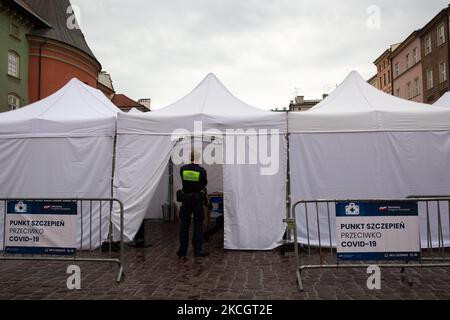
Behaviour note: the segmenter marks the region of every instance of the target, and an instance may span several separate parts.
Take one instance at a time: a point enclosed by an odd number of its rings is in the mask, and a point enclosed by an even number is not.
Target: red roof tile
[[[113,98],[112,97],[112,102],[118,107],[125,107],[129,108],[138,107],[142,107],[144,106],[123,94],[115,94]]]

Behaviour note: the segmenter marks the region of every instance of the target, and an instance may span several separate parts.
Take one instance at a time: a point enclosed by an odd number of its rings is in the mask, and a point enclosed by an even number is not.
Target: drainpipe
[[[38,100],[41,100],[41,87],[42,69],[42,50],[43,46],[47,44],[47,40],[44,40],[39,46],[39,56],[38,75]]]

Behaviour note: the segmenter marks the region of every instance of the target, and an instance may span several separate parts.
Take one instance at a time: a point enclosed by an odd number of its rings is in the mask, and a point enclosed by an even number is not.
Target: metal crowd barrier
[[[122,280],[124,273],[124,207],[121,201],[113,198],[80,198],[72,199],[68,198],[56,199],[9,198],[0,198],[0,213],[3,209],[3,226],[1,226],[3,230],[3,247],[0,247],[0,260],[37,261],[72,262],[113,263],[118,265],[118,271],[116,279],[118,283]],[[5,251],[6,240],[6,219],[8,202],[41,203],[77,203],[77,243],[75,253],[62,255],[37,253],[9,253]],[[120,220],[119,241],[114,242],[113,235],[112,212],[115,205],[120,211]]]
[[[450,243],[445,243],[444,234],[444,221],[448,223],[448,237],[450,237],[450,196],[424,197],[413,196],[406,199],[358,199],[310,200],[298,201],[292,206],[291,217],[283,221],[287,224],[288,233],[293,234],[293,239],[297,282],[300,291],[304,291],[302,279],[302,271],[309,269],[368,268],[369,266],[376,265],[381,268],[401,268],[402,280],[406,278],[410,286],[412,286],[412,279],[407,269],[415,268],[450,267],[449,259],[445,255],[450,247]],[[409,262],[401,263],[373,263],[369,264],[365,262],[357,263],[348,263],[338,260],[336,250],[333,244],[333,236],[335,232],[335,226],[332,221],[335,206],[337,202],[385,202],[387,201],[418,202],[420,216],[421,207],[426,218],[426,248],[422,247],[422,254],[420,260],[414,263]],[[297,224],[297,209],[301,205],[305,224],[304,225],[306,239],[299,247]],[[433,245],[432,219],[437,219],[437,246]],[[307,263],[302,260],[312,259],[315,263]],[[447,208],[447,215],[443,214],[444,204]],[[312,240],[311,234],[317,235],[316,239]],[[421,244],[424,236],[421,232],[420,237]],[[435,210],[430,209],[434,205]],[[302,257],[299,256],[302,250]]]

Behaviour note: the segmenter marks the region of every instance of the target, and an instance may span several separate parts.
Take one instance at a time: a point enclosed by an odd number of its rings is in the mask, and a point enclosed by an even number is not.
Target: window
[[[389,70],[387,74],[388,74],[388,84],[392,83],[391,82],[391,73]]]
[[[430,69],[426,71],[427,79],[427,89],[429,90],[433,88],[434,87],[433,76],[433,71],[434,70]]]
[[[414,81],[414,90],[415,96],[421,95],[420,94],[420,83],[419,78],[416,78]]]
[[[425,55],[427,55],[431,53],[432,51],[432,40],[430,35],[425,38]]]
[[[400,88],[398,88],[397,90],[396,88],[395,96],[400,98],[401,97]]]
[[[383,76],[383,81],[385,87],[387,84],[386,73],[384,73]]]
[[[411,99],[412,97],[412,87],[411,82],[408,82],[407,85],[407,99]]]
[[[398,61],[395,65],[395,76],[398,77],[400,72],[399,69],[399,64]]]
[[[417,48],[414,48],[413,51],[413,64],[416,64],[418,61],[418,53]]]
[[[8,54],[8,75],[15,76],[13,77],[19,78],[20,72],[20,56],[16,53],[12,51],[9,51]]]
[[[439,82],[441,83],[446,81],[447,80],[446,63],[447,62],[441,62],[439,66]]]
[[[406,56],[406,69],[407,71],[410,67],[410,56],[408,53]]]
[[[20,97],[15,94],[9,94],[8,97],[8,104],[9,110],[15,110],[19,108],[20,108]]]
[[[444,24],[442,24],[438,26],[437,33],[437,41],[438,47],[446,42],[445,35],[445,31]]]
[[[11,23],[10,28],[10,35],[18,39],[20,39],[20,30],[19,26],[13,23]]]

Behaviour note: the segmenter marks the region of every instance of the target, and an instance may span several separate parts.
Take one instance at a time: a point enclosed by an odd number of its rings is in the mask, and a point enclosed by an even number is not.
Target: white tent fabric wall
[[[341,133],[314,135],[291,135],[291,158],[292,174],[291,181],[294,202],[301,199],[382,199],[403,198],[414,195],[425,195],[429,194],[444,195],[449,193],[449,181],[450,133],[428,132],[419,135],[409,132],[382,132],[378,133]],[[309,210],[309,229],[313,245],[318,244],[317,225],[314,205]],[[307,243],[305,213],[301,205],[297,213],[299,224],[299,242]],[[328,222],[325,212],[325,207],[321,207],[321,231],[323,244],[328,237]],[[436,208],[430,207],[435,245],[438,238],[437,229]],[[426,211],[421,207],[421,237],[426,241]],[[448,219],[443,219],[443,228],[446,245],[450,244]],[[445,203],[442,209],[442,217],[449,217]],[[334,241],[334,211],[332,211],[332,235]]]
[[[402,198],[415,195],[450,195],[450,123],[450,110],[402,100],[385,94],[370,86],[357,73],[351,73],[341,86],[328,98],[310,111],[288,115],[291,135],[291,175],[292,197],[294,202],[300,200],[361,198],[365,199]],[[309,230],[312,244],[318,245],[317,222],[314,208],[309,208]],[[304,210],[298,210],[298,233],[300,243],[307,243],[307,234]],[[329,231],[325,207],[320,207],[322,244],[327,243]],[[432,231],[434,246],[438,241],[436,208],[430,208],[432,220]],[[424,208],[420,208],[421,222],[422,246],[426,246],[426,224]],[[450,245],[448,219],[443,219],[443,228],[446,245]],[[448,217],[448,206],[443,205],[441,213],[443,217]],[[333,238],[335,227],[333,218],[331,229]]]
[[[115,195],[126,204],[125,213],[126,236],[130,240],[134,237],[144,217],[146,211],[158,188],[175,143],[171,138],[175,130],[182,129],[175,137],[181,137],[192,134],[196,136],[218,136],[218,130],[223,134],[234,135],[226,130],[241,129],[243,135],[257,133],[261,129],[268,130],[282,140],[280,157],[284,159],[280,163],[278,172],[269,177],[260,176],[260,167],[243,165],[224,166],[224,180],[225,204],[225,249],[254,249],[259,250],[272,249],[280,244],[284,231],[284,225],[282,221],[286,214],[284,196],[286,179],[285,160],[285,142],[282,138],[286,132],[286,115],[273,113],[252,107],[235,98],[220,82],[214,75],[210,74],[189,94],[177,102],[165,108],[141,115],[119,114],[117,126],[118,133]],[[239,217],[241,225],[237,225],[235,217]],[[117,214],[113,219],[118,223]],[[262,131],[264,136],[268,132]]]
[[[111,194],[111,182],[116,115],[120,111],[100,92],[73,78],[68,84],[51,96],[21,109],[0,114],[0,197],[57,198],[79,198],[88,197],[109,198]],[[95,245],[99,244],[98,238],[107,238],[109,210],[103,206],[102,235],[100,235],[100,217],[98,206],[94,203],[92,225]],[[84,217],[83,222],[84,227],[83,238],[81,240],[81,228],[78,232],[78,244],[83,243],[83,248],[89,249],[90,245],[89,233],[91,220],[85,214],[89,212],[89,203],[83,206]],[[0,227],[0,249],[3,249],[3,227]],[[3,225],[4,209],[0,207],[1,225]]]
[[[286,215],[286,180],[287,146],[285,137],[281,135],[278,142],[280,147],[278,157],[279,167],[275,175],[261,175],[261,165],[224,165],[224,210],[225,214],[224,239],[226,249],[265,250],[273,249],[279,246],[286,227],[282,222]],[[251,147],[246,139],[247,149]]]
[[[167,189],[167,185],[163,183],[167,165],[169,161],[174,143],[169,136],[137,135],[133,135],[125,134],[120,125],[120,120],[118,120],[118,127],[114,192],[114,196],[123,202],[125,206],[125,236],[130,241],[134,238],[143,220],[146,215],[151,203],[155,204],[159,201],[157,195],[160,188]],[[116,227],[120,227],[120,219],[117,211],[115,209],[113,217],[113,222]],[[151,217],[160,218],[156,212]],[[155,209],[160,205],[155,205]],[[119,117],[123,115],[119,113]]]
[[[446,107],[450,107],[450,92],[446,92],[442,97],[433,104],[433,106]]]
[[[167,203],[169,195],[169,165],[167,164],[161,179],[159,185],[156,189],[155,193],[150,202],[148,206],[147,212],[144,219],[156,220],[160,220],[165,218],[163,215],[163,206]]]

